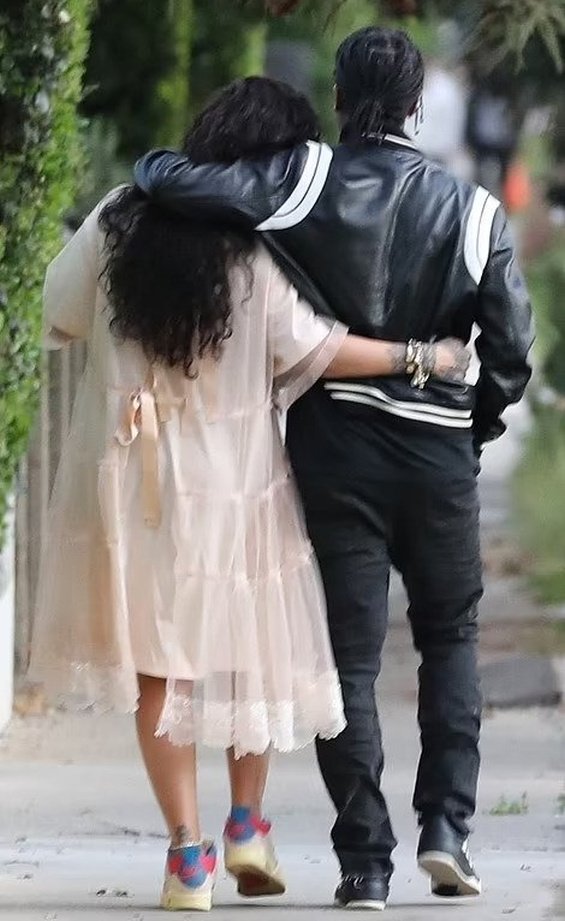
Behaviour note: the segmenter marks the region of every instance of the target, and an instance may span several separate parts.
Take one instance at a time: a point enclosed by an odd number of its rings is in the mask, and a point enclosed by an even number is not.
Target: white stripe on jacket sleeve
[[[477,285],[480,283],[490,254],[491,234],[494,217],[501,203],[485,189],[479,185],[475,192],[467,222],[464,241],[464,257],[467,270]]]
[[[333,152],[330,145],[307,141],[308,153],[302,174],[295,188],[288,198],[273,215],[257,226],[257,231],[267,231],[282,230],[299,224],[310,212],[318,200],[326,181],[333,156]]]

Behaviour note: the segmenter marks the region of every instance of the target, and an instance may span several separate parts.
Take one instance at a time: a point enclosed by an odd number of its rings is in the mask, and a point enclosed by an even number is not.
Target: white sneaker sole
[[[279,866],[271,861],[263,848],[255,845],[238,845],[230,844],[225,853],[225,869],[237,882],[238,893],[244,897],[251,898],[285,894],[286,890],[286,885]]]
[[[377,900],[372,900],[352,901],[345,904],[338,899],[334,900],[334,906],[341,909],[353,911],[356,910],[361,910],[384,911],[386,907],[386,902]]]
[[[160,903],[162,908],[169,911],[197,911],[206,912],[210,911],[212,907],[213,891],[213,884],[203,888],[192,891],[185,886],[175,877],[170,877],[165,882]]]
[[[444,852],[436,851],[429,851],[421,854],[418,858],[418,865],[422,871],[432,876],[432,886],[435,884],[448,887],[454,887],[458,890],[453,897],[476,896],[480,895],[482,890],[481,883],[476,877],[469,877],[464,874],[453,856]]]

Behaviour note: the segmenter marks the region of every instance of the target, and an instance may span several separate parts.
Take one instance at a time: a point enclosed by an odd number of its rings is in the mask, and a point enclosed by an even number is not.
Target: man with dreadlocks
[[[336,107],[342,130],[338,147],[309,143],[266,160],[240,161],[228,167],[197,165],[171,152],[148,154],[137,166],[136,181],[157,203],[184,215],[242,222],[259,230],[301,293],[359,333],[382,338],[429,341],[449,335],[469,341],[474,323],[480,328],[477,349],[481,364],[477,386],[431,380],[425,347],[413,348],[410,380],[399,366],[398,376],[362,381],[343,380],[318,384],[292,409],[288,421],[288,444],[325,585],[331,635],[343,689],[348,727],[335,741],[318,741],[319,767],[338,814],[331,837],[343,872],[335,903],[347,908],[384,908],[388,895],[395,841],[380,783],[384,759],[374,693],[386,628],[390,565],[400,570],[409,598],[409,618],[416,648],[420,654],[418,715],[422,748],[413,802],[421,828],[417,862],[431,877],[432,891],[439,896],[479,895],[481,884],[468,855],[469,818],[474,814],[479,766],[480,696],[476,662],[477,606],[482,593],[477,475],[482,446],[503,433],[502,411],[521,398],[531,373],[527,358],[532,341],[530,306],[503,211],[498,201],[482,188],[453,178],[444,168],[425,159],[404,132],[405,119],[420,112],[424,72],[421,54],[404,32],[370,26],[347,37],[336,54]]]

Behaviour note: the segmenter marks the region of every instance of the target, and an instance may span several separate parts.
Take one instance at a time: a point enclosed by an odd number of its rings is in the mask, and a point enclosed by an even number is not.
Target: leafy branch
[[[488,55],[490,65],[495,66],[509,56],[515,57],[517,70],[524,65],[524,53],[529,42],[537,35],[543,42],[553,61],[558,72],[563,73],[563,60],[560,41],[565,35],[565,0],[483,0],[483,11],[475,34],[474,47],[482,50],[483,55]]]
[[[374,0],[375,12],[385,16],[399,18],[415,16],[423,17],[435,15],[457,16],[463,13],[476,13],[478,5],[478,22],[471,38],[471,50],[488,60],[489,66],[495,67],[507,58],[514,58],[517,70],[523,66],[525,50],[530,42],[537,37],[543,42],[558,72],[563,72],[563,57],[560,42],[565,38],[565,0],[481,0],[480,4],[467,0]],[[311,9],[319,17],[321,22],[328,22],[349,0],[263,0],[264,10],[272,16],[279,17],[293,14],[301,8]]]

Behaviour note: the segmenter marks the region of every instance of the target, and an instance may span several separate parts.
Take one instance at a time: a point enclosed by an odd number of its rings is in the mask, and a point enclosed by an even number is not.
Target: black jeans
[[[307,468],[309,433],[302,427],[298,443],[296,422],[288,444],[299,462],[295,469],[306,512],[307,525],[319,560],[327,597],[330,632],[343,690],[348,727],[335,741],[318,741],[317,752],[322,775],[338,814],[331,836],[344,873],[388,873],[392,870],[391,853],[396,843],[380,784],[383,767],[383,751],[374,691],[387,625],[390,564],[401,572],[409,599],[409,617],[416,649],[420,653],[418,714],[422,748],[413,801],[421,822],[434,813],[445,814],[463,835],[467,830],[467,820],[474,813],[479,766],[480,696],[476,659],[477,605],[482,593],[479,535],[479,509],[471,435],[442,444],[441,433],[426,426],[412,427],[410,452],[399,452],[404,438],[402,425],[383,423],[380,418],[369,422],[380,426],[376,440],[358,424],[341,434],[348,447],[348,464],[332,463],[331,442],[326,443],[326,470]],[[323,426],[311,448],[314,455],[324,440]]]

